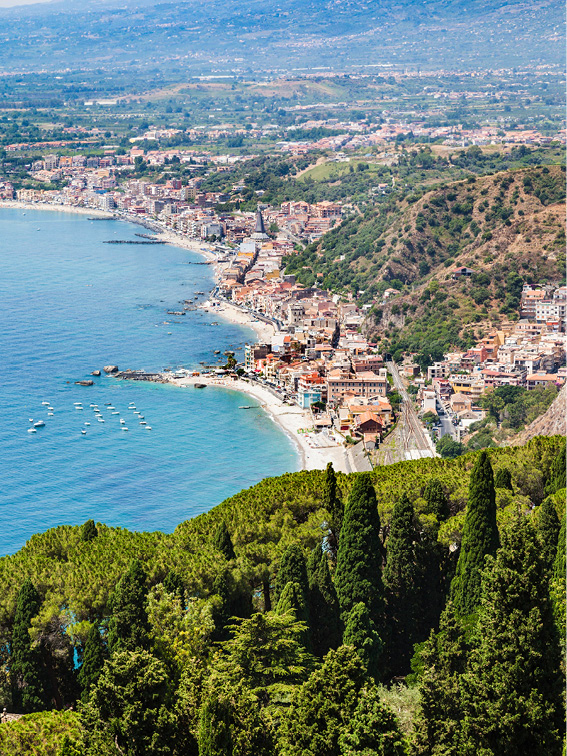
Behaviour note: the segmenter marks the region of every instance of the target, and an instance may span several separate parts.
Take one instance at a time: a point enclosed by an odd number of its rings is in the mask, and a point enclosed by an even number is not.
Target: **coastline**
[[[298,449],[301,462],[301,469],[309,470],[324,469],[330,461],[336,471],[349,473],[353,470],[347,448],[337,441],[334,435],[312,432],[312,421],[310,413],[295,405],[286,405],[267,388],[241,379],[235,380],[220,376],[203,375],[174,378],[168,373],[159,373],[160,381],[184,388],[194,388],[196,384],[202,384],[209,388],[218,388],[235,391],[255,399],[273,421],[277,423]]]

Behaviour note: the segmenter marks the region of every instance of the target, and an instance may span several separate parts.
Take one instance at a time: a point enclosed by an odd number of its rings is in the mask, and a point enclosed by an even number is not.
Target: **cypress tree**
[[[381,677],[379,664],[383,646],[382,642],[366,606],[361,602],[354,606],[349,614],[343,638],[344,645],[354,647],[362,660],[370,676],[377,680]]]
[[[394,714],[381,700],[379,691],[376,686],[368,686],[362,689],[352,720],[348,724],[345,732],[339,739],[341,756],[406,756],[406,749],[404,739]]]
[[[230,723],[231,715],[229,703],[223,696],[222,700],[215,691],[211,691],[202,704],[199,717],[198,730],[198,746],[199,756],[229,756],[233,751]]]
[[[550,586],[550,591],[553,607],[555,621],[559,636],[565,646],[566,628],[566,592],[565,588],[566,584],[566,518],[564,514],[562,519],[552,578]]]
[[[319,545],[311,552],[308,563],[309,585],[309,611],[312,645],[312,650],[317,656],[322,657],[332,648],[336,648],[341,644],[342,630],[339,606],[336,591],[330,573],[327,555]]]
[[[481,590],[481,575],[486,556],[495,554],[499,544],[499,536],[496,521],[496,509],[495,492],[492,467],[486,451],[482,449],[477,458],[470,477],[468,503],[462,537],[461,547],[455,575],[451,587],[451,591],[456,611],[462,615],[473,614],[479,605]]]
[[[561,448],[557,455],[553,459],[545,488],[545,492],[548,496],[560,490],[566,488],[566,446],[564,442]]]
[[[305,597],[308,597],[308,582],[306,565],[306,561],[302,550],[300,546],[296,544],[292,544],[285,549],[280,559],[275,582],[275,598],[277,602],[281,594],[286,585],[290,582],[297,583],[300,587]]]
[[[442,485],[438,479],[432,478],[426,485],[423,492],[423,497],[427,503],[426,513],[435,515],[440,523],[448,518],[450,513],[448,500]]]
[[[96,526],[94,520],[90,519],[83,524],[81,528],[81,540],[85,542],[89,542],[98,536],[98,531]]]
[[[185,588],[182,580],[178,573],[173,570],[169,570],[164,579],[163,582],[164,587],[167,592],[175,595],[180,601],[182,606],[185,607]]]
[[[213,546],[222,553],[227,560],[230,561],[236,557],[231,537],[225,522],[223,520],[218,526],[213,539]]]
[[[335,585],[342,615],[346,619],[355,604],[362,602],[367,606],[372,620],[379,626],[383,605],[383,590],[380,546],[380,521],[377,509],[375,493],[369,473],[361,473],[356,478],[346,504],[336,569]]]
[[[555,506],[552,500],[548,497],[542,503],[538,509],[537,516],[537,528],[539,537],[542,547],[542,553],[549,572],[551,575],[555,561],[557,550],[560,527],[559,520]]]
[[[424,643],[419,652],[420,659],[423,669],[419,679],[420,701],[420,709],[416,719],[412,752],[416,756],[461,756],[461,729],[463,716],[460,695],[462,676],[466,669],[467,657],[467,649],[464,630],[455,614],[453,605],[450,601],[441,616],[439,631],[436,635],[432,631],[428,640]]]
[[[389,536],[386,543],[387,559],[383,574],[385,587],[387,623],[391,637],[388,644],[389,658],[389,670],[391,674],[403,674],[408,671],[413,645],[417,640],[419,629],[418,584],[419,574],[416,549],[418,537],[414,524],[414,509],[405,493],[395,505],[392,516]]]
[[[565,726],[560,646],[555,626],[547,585],[545,564],[541,554],[535,530],[527,519],[519,517],[504,533],[502,546],[495,559],[491,559],[483,575],[482,598],[476,630],[475,645],[469,659],[469,671],[465,674],[463,687],[465,755],[516,756],[520,754],[537,754],[541,756],[556,756],[560,753]]]
[[[338,493],[337,487],[336,476],[332,463],[330,461],[326,467],[323,491],[323,505],[329,515],[329,528],[330,532],[329,541],[329,548],[333,558],[336,558],[338,543],[344,512],[343,504]]]
[[[511,473],[509,469],[504,467],[497,470],[494,477],[495,483],[495,488],[501,488],[509,490],[513,490],[512,483],[512,478]]]
[[[147,591],[146,580],[146,575],[141,565],[137,560],[133,560],[128,570],[119,581],[110,599],[111,618],[109,623],[108,644],[111,654],[118,650],[130,650],[147,647],[149,643],[149,626],[146,608]]]
[[[13,703],[15,708],[27,713],[41,710],[46,708],[47,700],[46,682],[39,648],[33,646],[29,632],[31,625],[32,618],[37,615],[41,606],[40,596],[29,578],[23,583],[17,597],[15,615],[12,634],[10,668]]]
[[[103,642],[97,625],[93,624],[90,629],[85,646],[83,658],[83,662],[78,674],[78,681],[82,692],[81,697],[83,701],[86,701],[91,688],[95,685],[102,671],[107,654],[105,646]]]
[[[288,612],[292,612],[296,620],[304,622],[308,625],[309,618],[308,608],[305,595],[298,583],[292,582],[288,582],[281,594],[276,609],[276,614],[285,614]]]

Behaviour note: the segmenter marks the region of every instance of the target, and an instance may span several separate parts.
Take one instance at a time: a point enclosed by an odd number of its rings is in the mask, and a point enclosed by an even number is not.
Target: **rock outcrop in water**
[[[103,369],[106,374],[113,374],[118,372],[118,367],[115,365],[108,365],[103,367]]]

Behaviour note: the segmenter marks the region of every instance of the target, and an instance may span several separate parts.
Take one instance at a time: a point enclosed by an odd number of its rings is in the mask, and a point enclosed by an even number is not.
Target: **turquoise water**
[[[13,553],[34,533],[61,524],[78,524],[89,518],[130,529],[172,531],[179,522],[211,508],[226,497],[267,477],[298,469],[299,460],[292,443],[261,409],[242,411],[243,395],[228,390],[187,388],[120,381],[103,375],[91,388],[73,384],[109,363],[124,368],[155,370],[177,366],[194,367],[217,360],[213,350],[240,346],[254,336],[249,329],[226,323],[214,315],[195,310],[182,317],[168,316],[165,311],[182,309],[181,301],[210,290],[213,276],[209,267],[187,264],[202,259],[194,253],[170,246],[107,245],[106,239],[132,239],[143,229],[121,221],[88,221],[85,217],[47,211],[0,209],[0,554]],[[133,402],[153,430],[147,430],[128,407]],[[28,433],[31,418],[47,423],[34,434]],[[90,404],[98,404],[105,423],[99,422]],[[52,418],[42,403],[48,401],[53,408]],[[125,419],[128,432],[121,431],[120,418]]]

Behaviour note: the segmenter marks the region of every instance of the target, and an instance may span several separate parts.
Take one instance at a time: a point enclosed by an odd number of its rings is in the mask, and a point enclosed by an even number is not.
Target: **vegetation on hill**
[[[325,471],[302,472],[266,480],[177,528],[174,534],[134,533],[90,522],[81,527],[61,527],[33,537],[18,554],[0,559],[2,656],[0,704],[23,711],[78,706],[78,715],[49,711],[0,727],[0,741],[7,756],[17,753],[17,742],[58,756],[139,754],[263,754],[328,753],[350,756],[374,745],[373,754],[402,754],[407,746],[422,754],[445,737],[430,719],[440,713],[464,744],[483,725],[470,714],[494,686],[504,696],[498,709],[488,707],[483,717],[511,716],[519,696],[548,701],[541,729],[529,735],[545,749],[558,741],[557,721],[562,711],[557,623],[562,622],[560,524],[564,519],[564,438],[531,440],[525,447],[494,449],[449,460],[425,459],[347,476]],[[530,659],[531,673],[515,681],[512,658],[529,652],[527,636],[510,637],[515,625],[498,614],[499,569],[513,582],[527,561],[535,564],[521,590],[531,592],[542,621],[530,637],[540,646],[557,644],[557,654]],[[473,609],[480,606],[495,642],[505,634],[510,651],[498,678],[483,670],[493,650],[482,633],[475,635]],[[417,689],[386,687],[409,672],[414,645],[419,650],[411,663],[423,706],[416,712]],[[464,695],[456,700],[430,694],[441,678]],[[457,643],[459,656],[445,673],[438,667]],[[487,747],[486,754],[503,754],[503,732]],[[522,739],[521,725],[510,719],[507,731],[514,742]],[[407,715],[399,722],[387,702],[395,700]],[[456,606],[443,613],[452,580]],[[496,561],[483,562],[483,556],[496,553]],[[518,601],[518,619],[528,605]],[[467,629],[461,640],[459,625],[464,619]],[[464,573],[474,574],[473,584],[462,579]],[[546,580],[552,579],[552,605]]]

